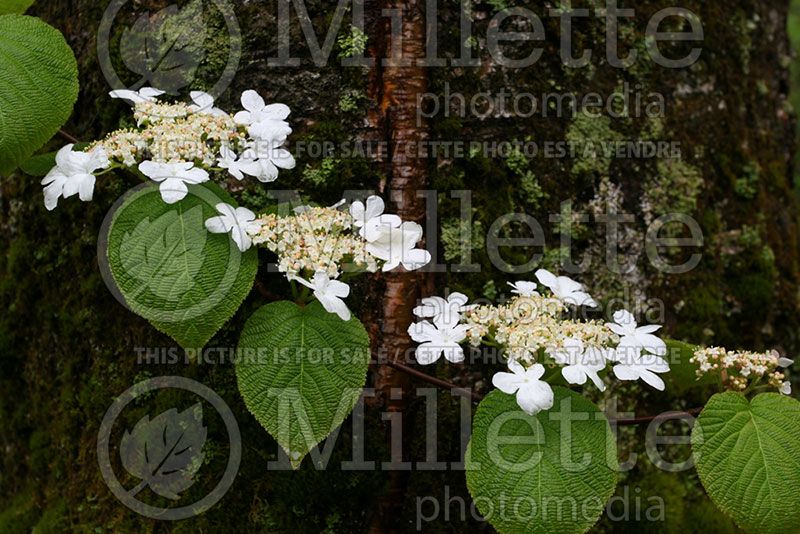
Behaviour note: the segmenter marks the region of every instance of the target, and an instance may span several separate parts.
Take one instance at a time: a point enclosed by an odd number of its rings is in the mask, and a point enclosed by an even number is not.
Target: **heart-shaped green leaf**
[[[800,523],[800,401],[774,393],[761,394],[749,401],[741,394],[732,391],[712,396],[696,422],[692,434],[693,452],[697,471],[708,494],[718,507],[733,518],[738,525],[749,532],[778,533],[794,531]]]
[[[52,137],[69,117],[78,94],[78,71],[74,54],[59,31],[34,17],[19,15],[0,15],[0,55],[3,73],[0,77],[0,175],[8,174]]]
[[[107,256],[112,280],[118,291],[118,296],[131,310],[145,318],[158,329],[169,335],[187,349],[200,349],[236,311],[252,287],[257,269],[257,255],[254,248],[242,254],[228,234],[212,234],[205,229],[204,221],[218,214],[214,206],[219,202],[235,203],[218,185],[210,184],[190,186],[186,198],[174,204],[167,204],[162,200],[158,187],[152,183],[133,191],[113,213],[107,236]]]
[[[615,440],[604,414],[592,403],[571,390],[555,386],[553,409],[531,416],[520,410],[514,396],[494,390],[479,404],[473,423],[473,432],[466,455],[466,475],[468,488],[479,511],[501,533],[583,533],[597,521],[616,486],[618,466]]]
[[[354,317],[347,322],[328,312],[316,300],[305,308],[284,300],[263,306],[249,318],[241,334],[236,372],[240,391],[249,410],[286,452],[296,469],[306,454],[341,424],[356,404],[365,382],[370,355],[369,337],[362,324]]]

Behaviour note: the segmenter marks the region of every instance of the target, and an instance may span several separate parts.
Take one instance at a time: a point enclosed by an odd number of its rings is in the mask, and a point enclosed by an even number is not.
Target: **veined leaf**
[[[597,521],[616,486],[618,466],[615,440],[605,416],[594,404],[569,389],[554,387],[554,408],[531,416],[520,410],[514,396],[494,390],[479,404],[473,423],[473,433],[466,454],[466,475],[468,488],[479,511],[501,533],[584,533]]]
[[[0,62],[3,66],[3,73],[0,79],[0,175],[8,174],[53,136],[69,117],[78,94],[78,77],[77,64],[73,53],[59,31],[36,18],[22,15],[1,15],[0,20]]]
[[[34,0],[4,0],[0,4],[0,15],[13,14],[22,14],[33,4]]]
[[[240,391],[248,408],[285,451],[294,467],[298,467],[307,453],[341,424],[356,404],[365,383],[370,353],[368,333],[355,317],[346,322],[328,312],[316,301],[302,308],[291,302],[281,301],[263,306],[250,317],[241,334],[236,372]]]
[[[761,394],[749,401],[741,393],[727,392],[712,396],[696,422],[692,434],[692,444],[696,467],[702,483],[711,499],[743,529],[756,533],[779,533],[796,531],[800,522],[800,402],[792,398],[774,393]]]
[[[203,221],[218,214],[214,206],[220,202],[235,204],[229,195],[213,183],[189,186],[189,194],[181,201],[171,205],[163,202],[157,184],[150,184],[132,193],[114,213],[108,235],[108,256],[110,271],[122,297],[131,310],[149,320],[155,327],[169,335],[185,348],[201,348],[236,311],[252,287],[257,268],[257,254],[255,248],[241,254],[228,234],[210,234]]]

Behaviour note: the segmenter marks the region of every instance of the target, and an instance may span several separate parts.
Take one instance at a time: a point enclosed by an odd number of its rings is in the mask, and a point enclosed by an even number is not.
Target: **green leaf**
[[[581,533],[587,531],[597,520],[616,487],[618,466],[615,438],[604,415],[594,404],[569,389],[554,387],[555,400],[553,409],[530,416],[519,409],[515,397],[494,390],[479,405],[473,423],[473,433],[466,454],[466,476],[468,488],[479,511],[500,533]]]
[[[22,15],[1,15],[0,20],[0,62],[3,66],[3,74],[0,78],[0,175],[8,174],[53,136],[68,119],[78,95],[78,70],[74,55],[59,31],[36,18]]]
[[[3,0],[0,4],[0,15],[13,14],[22,14],[33,4],[34,0]]]
[[[370,354],[369,337],[362,324],[354,317],[346,322],[328,312],[316,300],[304,308],[286,300],[263,306],[249,318],[241,334],[236,372],[240,391],[249,410],[286,452],[296,469],[306,454],[340,425],[356,404],[365,382]]]
[[[715,375],[707,373],[703,374],[703,376],[698,378],[697,374],[698,366],[690,361],[695,351],[699,349],[699,346],[683,342],[670,339],[664,339],[667,347],[667,359],[670,365],[670,372],[664,375],[668,390],[677,394],[681,394],[692,388],[711,385],[716,383]]]
[[[45,153],[33,156],[26,160],[20,164],[20,170],[31,176],[44,177],[56,164],[55,160],[57,151]],[[80,143],[75,143],[73,147],[73,151],[82,151],[91,144],[84,141]]]
[[[733,518],[737,525],[750,532],[767,533],[789,532],[800,525],[800,410],[800,401],[774,393],[761,394],[749,401],[741,393],[725,392],[712,397],[696,421],[692,434],[693,452],[697,471],[708,494],[717,506]]]
[[[214,184],[190,186],[186,199],[171,205],[164,203],[156,184],[147,184],[135,190],[127,197],[113,214],[108,232],[108,252],[109,268],[120,297],[131,310],[145,318],[159,330],[169,335],[187,349],[200,349],[236,311],[252,287],[257,269],[257,254],[255,248],[241,254],[228,234],[211,234],[206,229],[203,221],[218,214],[214,206],[220,202],[234,203],[227,193]]]

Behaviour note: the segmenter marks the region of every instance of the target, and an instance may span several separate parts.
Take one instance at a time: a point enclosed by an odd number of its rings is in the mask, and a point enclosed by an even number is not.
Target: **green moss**
[[[343,92],[339,100],[339,109],[345,113],[349,113],[365,109],[363,105],[362,105],[366,97],[363,92],[356,90],[350,90]]]
[[[751,162],[744,167],[742,176],[736,179],[734,186],[735,193],[743,198],[748,200],[752,199],[757,195],[760,173],[760,169],[757,162]]]
[[[22,492],[18,493],[6,507],[0,511],[0,532],[8,534],[25,534],[29,533],[37,521],[38,517],[36,506],[35,497],[31,489],[29,488]]]
[[[362,55],[366,49],[368,37],[361,29],[355,26],[351,26],[348,34],[342,35],[337,39],[337,45],[339,50],[338,55],[339,59],[345,59],[356,56]]]
[[[644,192],[645,212],[654,218],[669,213],[681,213],[690,215],[694,213],[697,207],[698,199],[703,187],[703,177],[697,168],[681,159],[663,159],[658,161],[656,174],[647,178],[644,185]]]
[[[442,245],[444,253],[444,259],[449,262],[454,262],[458,261],[462,258],[473,257],[483,249],[485,241],[484,237],[486,231],[483,225],[480,221],[476,221],[471,224],[469,222],[454,218],[443,221],[441,225],[441,230],[440,241]]]
[[[576,147],[577,155],[572,167],[573,174],[593,174],[604,176],[609,174],[613,158],[603,150],[604,144],[617,142],[623,140],[623,136],[612,128],[611,119],[605,115],[597,118],[590,117],[583,113],[578,113],[572,121],[566,133],[566,140],[572,145]]]

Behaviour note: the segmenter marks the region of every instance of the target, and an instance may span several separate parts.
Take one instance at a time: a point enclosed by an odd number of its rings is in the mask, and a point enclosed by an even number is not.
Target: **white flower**
[[[243,155],[241,158],[228,146],[223,145],[220,149],[220,157],[218,158],[217,165],[221,168],[229,170],[227,171],[238,180],[244,180],[244,171],[252,168],[251,166],[255,160],[254,158],[248,158]]]
[[[547,382],[540,380],[546,369],[540,364],[534,364],[527,369],[513,359],[508,365],[512,373],[500,372],[493,375],[492,384],[502,392],[510,395],[516,393],[516,399],[519,407],[529,415],[534,415],[538,412],[552,408],[554,400],[554,395],[551,387]]]
[[[349,285],[340,281],[329,278],[328,274],[322,271],[317,271],[310,282],[298,277],[292,277],[291,279],[295,280],[313,290],[314,295],[322,305],[327,312],[337,314],[342,320],[347,321],[351,319],[351,313],[342,299],[348,296],[350,291]]]
[[[584,385],[588,377],[601,391],[605,391],[605,385],[597,373],[606,367],[606,356],[603,350],[597,347],[585,348],[582,340],[574,338],[569,338],[563,341],[563,348],[551,352],[551,355],[558,364],[566,366],[562,369],[562,375],[569,384]]]
[[[788,368],[792,366],[794,362],[790,359],[785,357],[781,357],[779,353],[773,350],[773,355],[777,357],[777,368]]]
[[[381,197],[373,195],[366,199],[366,205],[360,201],[353,202],[350,207],[350,213],[354,221],[354,226],[360,228],[359,234],[363,237],[366,237],[367,227],[372,227],[375,221],[379,219],[384,214],[385,206],[384,202]]]
[[[56,156],[56,166],[42,179],[41,184],[45,186],[44,191],[44,202],[47,210],[53,210],[57,205],[59,197],[67,198],[77,194],[82,201],[92,201],[94,187],[96,179],[93,173],[97,170],[108,167],[110,163],[105,151],[102,147],[97,147],[89,152],[73,151],[73,143],[60,148]]]
[[[613,372],[618,379],[625,381],[634,381],[640,379],[658,390],[662,391],[666,388],[663,380],[655,373],[665,373],[669,371],[669,365],[664,359],[659,356],[651,354],[642,354],[640,347],[623,347],[609,353],[609,358],[619,362],[618,364],[613,367]]]
[[[285,120],[291,112],[290,108],[283,104],[274,104],[266,105],[262,97],[255,90],[247,90],[241,94],[241,103],[245,110],[235,114],[234,119],[236,123],[248,126],[248,132],[252,137],[278,145],[283,143],[292,130]]]
[[[784,395],[791,395],[791,383],[788,381],[784,381],[779,389],[779,392]]]
[[[252,244],[251,234],[256,233],[260,227],[259,223],[254,222],[256,217],[252,211],[246,208],[240,207],[236,208],[226,203],[218,203],[215,207],[221,215],[207,219],[204,224],[208,230],[213,233],[231,233],[232,238],[239,250],[243,252],[250,248]]]
[[[380,230],[373,233],[368,232],[366,250],[371,255],[386,262],[383,266],[382,271],[390,271],[401,264],[409,271],[420,268],[430,262],[431,256],[427,250],[414,248],[423,235],[422,227],[418,224],[413,222],[401,222],[396,216],[388,215],[382,215],[383,222],[380,226]]]
[[[431,318],[443,316],[451,322],[456,323],[460,321],[460,313],[472,309],[476,305],[467,305],[468,297],[462,293],[454,292],[445,299],[437,296],[427,297],[421,299],[421,305],[414,308],[413,311],[414,315],[421,318]]]
[[[460,343],[465,340],[467,333],[467,325],[459,325],[457,321],[440,315],[433,319],[433,323],[426,321],[411,324],[408,329],[409,336],[416,342],[420,343],[416,350],[416,359],[420,364],[425,365],[434,363],[443,355],[450,362],[457,363],[464,360],[464,354]]]
[[[145,102],[154,102],[157,96],[164,94],[164,91],[150,87],[144,87],[137,91],[129,90],[113,90],[108,93],[113,98],[117,98],[127,100],[134,104]]]
[[[260,182],[268,183],[276,180],[279,173],[278,168],[287,169],[293,169],[296,164],[295,160],[288,150],[274,146],[269,143],[255,141],[244,153],[236,163],[236,169],[244,173],[256,177]],[[229,167],[229,172],[233,173]]]
[[[159,188],[164,202],[171,204],[182,200],[188,193],[187,184],[199,184],[209,180],[209,175],[204,169],[194,168],[194,162],[159,163],[151,161],[145,161],[139,164],[139,170],[154,181],[161,183]]]
[[[228,114],[219,108],[214,107],[214,98],[208,93],[201,91],[193,91],[189,93],[194,104],[188,106],[189,111],[196,113],[202,113],[217,116],[224,116]]]
[[[550,272],[544,269],[538,269],[535,274],[540,283],[548,287],[559,300],[566,303],[581,306],[596,307],[598,304],[590,295],[583,290],[583,286],[579,283],[565,276],[556,276]]]
[[[533,282],[527,281],[519,281],[515,283],[507,282],[509,286],[513,287],[511,293],[517,294],[524,297],[538,296],[539,294],[536,290],[537,284]]]
[[[634,316],[629,312],[625,310],[619,310],[613,314],[614,323],[607,323],[606,326],[612,331],[620,336],[619,348],[630,347],[643,349],[646,351],[654,354],[665,355],[667,350],[665,342],[651,333],[660,329],[661,325],[649,325],[638,327]]]

